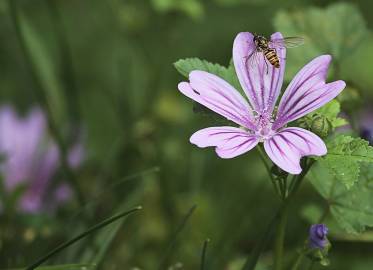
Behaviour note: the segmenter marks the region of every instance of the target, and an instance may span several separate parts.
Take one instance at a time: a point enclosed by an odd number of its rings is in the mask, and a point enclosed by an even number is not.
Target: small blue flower
[[[328,243],[329,242],[326,236],[327,236],[328,232],[328,228],[323,224],[315,224],[311,226],[309,233],[309,244],[311,248],[314,248],[323,249]]]

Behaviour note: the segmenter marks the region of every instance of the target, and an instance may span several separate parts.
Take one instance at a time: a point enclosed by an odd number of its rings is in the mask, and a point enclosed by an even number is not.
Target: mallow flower
[[[337,81],[326,83],[327,70],[331,60],[331,56],[323,55],[314,59],[299,71],[288,86],[283,94],[275,112],[276,103],[282,87],[286,58],[286,48],[276,50],[280,60],[280,68],[276,68],[268,63],[264,57],[259,57],[254,65],[247,58],[255,48],[253,41],[253,34],[243,31],[236,36],[233,47],[233,60],[237,76],[246,96],[244,97],[228,83],[219,77],[204,71],[192,71],[189,75],[189,82],[181,82],[177,87],[183,94],[237,124],[237,127],[229,126],[207,127],[196,132],[190,137],[190,142],[202,148],[207,147],[215,147],[217,155],[223,158],[234,158],[252,149],[259,143],[263,143],[265,151],[269,157],[278,167],[292,174],[299,174],[302,170],[299,160],[304,156],[312,155],[321,156],[327,154],[327,149],[323,141],[315,134],[307,130],[296,127],[286,127],[287,124],[319,108],[337,96],[345,87],[345,81]],[[280,32],[271,35],[271,39],[283,38]]]
[[[71,198],[71,189],[67,184],[63,183],[59,184],[53,183],[53,179],[60,165],[60,160],[58,147],[48,135],[46,118],[41,109],[34,107],[26,116],[22,117],[17,114],[10,105],[0,106],[0,154],[2,157],[0,164],[0,171],[3,176],[3,182],[6,193],[11,193],[20,186],[24,186],[24,191],[19,199],[18,210],[25,213],[38,213],[47,211],[51,211]],[[83,147],[81,143],[78,143],[69,150],[68,161],[71,167],[75,167],[79,166],[83,158]]]

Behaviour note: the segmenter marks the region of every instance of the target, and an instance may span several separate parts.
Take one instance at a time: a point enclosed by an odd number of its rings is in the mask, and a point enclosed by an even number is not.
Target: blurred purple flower
[[[33,213],[52,210],[62,203],[66,202],[71,196],[71,188],[66,184],[61,184],[53,189],[52,178],[59,167],[59,152],[56,145],[47,134],[47,126],[46,119],[42,111],[38,108],[33,108],[26,117],[23,118],[17,115],[11,106],[6,105],[0,108],[0,154],[5,158],[0,165],[0,170],[4,177],[4,185],[7,192],[11,192],[21,185],[25,185],[25,191],[20,199],[19,206],[20,211],[24,212]],[[83,147],[79,142],[70,150],[68,158],[71,167],[78,167],[83,158]]]
[[[364,139],[368,141],[370,145],[373,145],[373,111],[369,110],[366,110],[361,114],[360,119],[360,136]]]
[[[328,243],[327,236],[328,232],[328,228],[323,224],[315,224],[310,227],[309,236],[309,244],[311,248],[316,248],[323,249]]]
[[[327,153],[326,145],[319,137],[307,130],[295,127],[285,127],[287,123],[291,122],[319,108],[337,96],[345,88],[345,82],[337,81],[330,83],[325,83],[327,72],[331,57],[327,55],[317,57],[300,70],[286,89],[279,103],[276,116],[274,116],[274,109],[283,83],[286,49],[278,49],[277,53],[280,58],[280,68],[276,68],[269,64],[263,57],[259,57],[254,65],[248,63],[247,58],[255,48],[252,34],[248,32],[242,32],[236,36],[233,47],[233,59],[237,75],[249,102],[240,95],[238,91],[225,81],[215,75],[202,71],[192,71],[189,76],[190,82],[182,82],[177,86],[183,94],[241,126],[237,127],[222,126],[206,128],[198,131],[191,136],[190,141],[200,147],[207,147],[214,146],[218,155],[222,158],[232,158],[242,154],[254,148],[259,142],[263,142],[266,153],[277,166],[290,173],[298,175],[301,171],[300,160],[302,156],[313,155],[321,156]],[[271,39],[283,38],[279,32],[271,35]]]

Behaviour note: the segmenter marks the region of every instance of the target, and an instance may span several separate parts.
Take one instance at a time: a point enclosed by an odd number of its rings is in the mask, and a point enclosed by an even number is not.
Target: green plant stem
[[[207,250],[207,246],[210,241],[210,239],[206,239],[204,242],[202,250],[201,257],[200,270],[204,270],[205,268],[206,254]]]
[[[288,201],[286,201],[282,210],[280,214],[280,221],[277,227],[276,234],[275,242],[274,259],[274,269],[277,270],[281,270],[282,268],[282,261],[284,250],[283,251],[285,237],[285,233],[287,221],[288,213]]]
[[[293,178],[292,184],[292,188],[288,197],[284,200],[282,209],[280,215],[280,221],[277,228],[275,241],[274,264],[274,270],[281,270],[283,265],[282,261],[284,253],[284,244],[286,227],[288,214],[288,208],[290,204],[302,183],[306,175],[313,164],[314,160],[309,161],[305,158],[302,162],[303,166],[303,169],[301,173]]]
[[[111,217],[95,225],[84,232],[73,238],[72,239],[65,242],[58,246],[50,252],[25,269],[26,270],[32,270],[39,266],[58,253],[76,242],[84,238],[94,232],[114,222],[119,219],[124,217],[132,213],[142,209],[142,208],[143,207],[139,206],[132,209],[130,210]]]
[[[304,256],[303,250],[301,253],[300,251],[299,257],[298,255],[291,269],[292,270],[297,270],[301,263]]]
[[[264,152],[260,145],[256,147],[256,148],[259,153],[261,159],[266,169],[268,174],[269,174],[270,178],[271,181],[273,186],[276,193],[277,194],[279,195],[281,191],[280,192],[279,188],[276,183],[276,178],[275,180],[271,171],[271,169],[266,160]]]
[[[243,267],[242,270],[254,270],[258,260],[261,253],[264,249],[271,238],[274,228],[277,223],[280,216],[280,214],[282,210],[282,205],[278,210],[275,215],[271,220],[264,232],[260,240],[248,258],[247,258],[246,262]]]
[[[197,205],[193,205],[184,217],[174,233],[171,238],[171,240],[167,248],[166,249],[164,254],[161,260],[160,261],[159,267],[156,269],[161,270],[166,269],[166,266],[170,255],[176,243],[178,237],[182,230],[183,230],[189,219],[190,218],[197,207]]]
[[[27,46],[27,43],[25,39],[23,34],[18,12],[17,11],[17,0],[8,0],[8,4],[10,12],[10,15],[14,25],[16,34],[27,65],[29,69],[32,78],[35,84],[34,92],[38,99],[41,105],[45,111],[49,129],[58,147],[61,161],[61,165],[64,172],[66,176],[67,181],[69,181],[75,193],[80,204],[83,206],[85,203],[84,193],[81,190],[76,177],[69,165],[68,158],[68,150],[58,129],[56,124],[54,123],[52,115],[52,111],[43,91],[43,86],[38,75],[31,56]]]

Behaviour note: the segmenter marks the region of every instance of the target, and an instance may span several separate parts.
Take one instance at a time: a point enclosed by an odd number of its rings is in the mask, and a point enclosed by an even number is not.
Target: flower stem
[[[281,212],[281,214],[280,221],[277,228],[275,241],[274,268],[276,270],[281,270],[282,268],[282,260],[284,251],[283,250],[285,235],[288,213],[288,205],[287,200]]]
[[[256,147],[256,148],[259,153],[261,159],[266,169],[272,183],[274,190],[279,196],[281,191],[280,192],[279,188],[276,183],[276,180],[275,180],[271,171],[271,169],[266,160],[264,152],[260,145]]]
[[[303,250],[302,252],[300,252],[298,257],[296,259],[291,269],[292,270],[297,270],[301,263],[304,256]]]
[[[284,251],[283,249],[285,236],[286,227],[288,214],[288,208],[290,203],[293,199],[301,184],[306,175],[311,167],[314,163],[314,159],[309,161],[305,158],[302,162],[303,168],[301,174],[294,176],[290,185],[292,187],[289,191],[289,195],[283,202],[283,208],[282,208],[280,221],[278,225],[276,235],[275,242],[274,265],[274,270],[282,270],[282,262]]]

